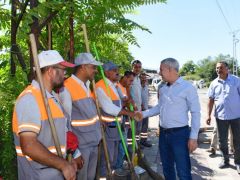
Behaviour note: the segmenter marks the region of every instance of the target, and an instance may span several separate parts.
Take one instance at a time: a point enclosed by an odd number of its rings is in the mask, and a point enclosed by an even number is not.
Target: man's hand
[[[82,156],[80,156],[77,158],[73,160],[77,163],[77,168],[80,169],[82,168],[84,164],[84,160]]]
[[[197,146],[198,148],[197,140],[195,139],[189,139],[188,144],[188,148],[190,153],[192,153],[195,149],[196,151]]]
[[[65,162],[67,163],[63,163],[65,164],[63,165],[61,170],[65,179],[68,180],[75,180],[76,178],[76,174],[77,170],[76,165],[77,164],[73,163]]]
[[[72,163],[67,162],[65,159],[61,158],[56,155],[52,153],[38,141],[37,136],[37,134],[32,132],[22,132],[20,135],[20,142],[22,150],[24,154],[29,156],[30,157],[35,161],[50,167],[54,167],[56,169],[60,170],[63,174],[66,180],[75,180],[76,178],[77,165],[74,162]]]
[[[209,125],[211,124],[211,117],[208,117],[207,121],[206,119],[206,124]]]
[[[138,111],[135,111],[134,114],[134,119],[137,121],[141,121],[143,119],[142,112]]]

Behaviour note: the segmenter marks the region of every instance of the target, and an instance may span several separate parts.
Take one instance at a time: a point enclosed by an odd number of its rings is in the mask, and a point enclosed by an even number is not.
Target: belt
[[[187,125],[182,127],[168,128],[164,128],[160,126],[160,131],[162,131],[166,133],[173,132],[183,129],[188,128],[190,127]]]
[[[106,127],[112,128],[116,128],[116,126],[108,126]]]

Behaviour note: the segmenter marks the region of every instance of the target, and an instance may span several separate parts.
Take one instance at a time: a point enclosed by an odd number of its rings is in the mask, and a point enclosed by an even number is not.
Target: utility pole
[[[239,41],[240,40],[236,38],[236,35],[240,30],[240,29],[236,30],[230,33],[233,35],[233,67],[232,71],[233,75],[236,75],[237,77],[238,73],[238,66],[236,52],[236,45]]]

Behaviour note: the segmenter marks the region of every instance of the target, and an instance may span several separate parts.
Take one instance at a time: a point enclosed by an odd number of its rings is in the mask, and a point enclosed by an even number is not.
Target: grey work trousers
[[[82,148],[80,149],[82,156],[84,159],[84,164],[82,168],[83,169],[78,170],[77,179],[80,180],[93,180],[95,179],[97,163],[98,155],[98,146],[90,146],[92,147]]]
[[[147,141],[148,135],[148,124],[149,118],[147,118],[149,117],[145,118],[142,120],[142,124],[140,136],[140,142],[144,142]]]
[[[117,160],[118,156],[118,145],[119,147],[120,140],[109,140],[106,138],[107,147],[108,151],[109,159],[111,168],[113,171],[116,167]],[[101,161],[101,168],[100,166],[101,170],[101,176],[106,176],[107,174],[106,161],[103,148],[102,146]]]

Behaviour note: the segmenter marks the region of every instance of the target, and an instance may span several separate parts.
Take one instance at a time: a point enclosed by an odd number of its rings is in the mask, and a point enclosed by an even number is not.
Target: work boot
[[[140,142],[140,149],[143,150],[144,148],[144,147]]]
[[[239,175],[240,173],[240,164],[235,164],[236,169],[238,173]]]
[[[146,147],[151,147],[153,145],[147,141],[142,141],[141,144],[142,145]]]
[[[230,166],[229,161],[229,159],[226,159],[222,160],[222,161],[219,165],[220,170],[221,169],[228,168]]]
[[[210,153],[210,155],[216,155],[216,150],[213,148],[211,148],[206,151]]]

